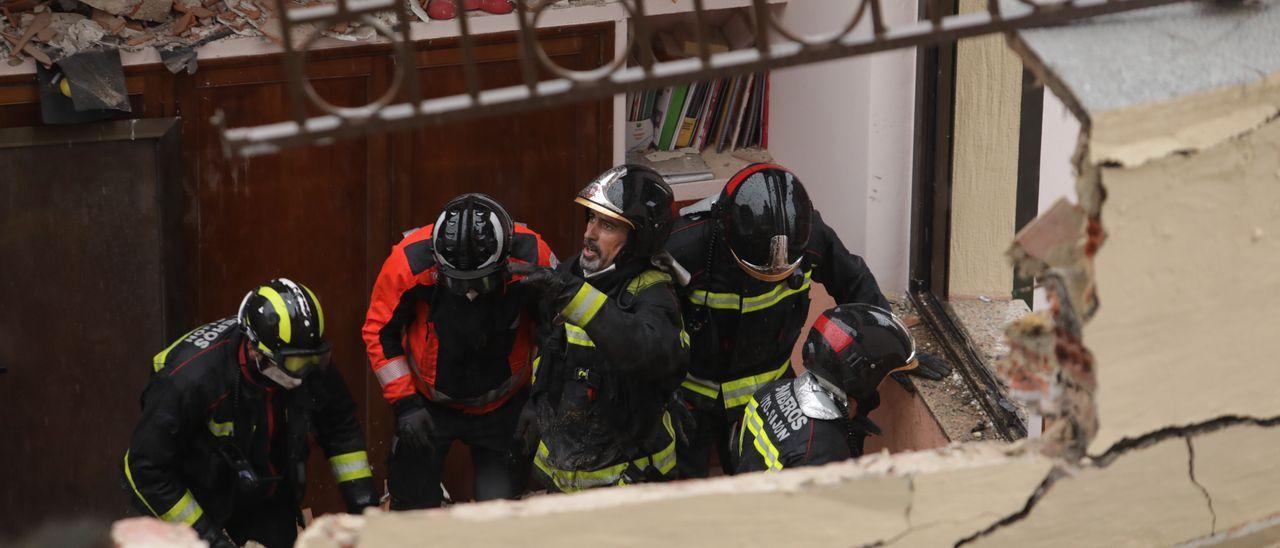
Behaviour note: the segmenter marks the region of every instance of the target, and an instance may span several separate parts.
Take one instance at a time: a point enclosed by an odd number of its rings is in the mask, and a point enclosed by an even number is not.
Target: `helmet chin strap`
[[[261,370],[264,375],[283,388],[291,390],[301,386],[302,380],[289,376],[277,366],[273,365]]]

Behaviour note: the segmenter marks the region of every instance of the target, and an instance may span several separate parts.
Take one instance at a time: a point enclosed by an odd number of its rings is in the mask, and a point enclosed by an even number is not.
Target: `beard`
[[[590,250],[594,257],[589,258],[584,254],[580,254],[580,258],[579,262],[584,274],[593,274],[599,271],[603,268],[604,259],[597,243],[591,240],[584,240],[583,243],[584,250]]]

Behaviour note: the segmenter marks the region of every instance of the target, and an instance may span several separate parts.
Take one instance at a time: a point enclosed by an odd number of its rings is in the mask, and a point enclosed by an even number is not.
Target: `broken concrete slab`
[[[1185,3],[1104,17],[1062,27],[1020,31],[1011,45],[1047,72],[1045,81],[1079,117],[1093,125],[1089,152],[1091,164],[1114,162],[1132,166],[1179,150],[1195,150],[1231,137],[1232,127],[1256,125],[1278,110],[1264,106],[1245,108],[1238,101],[1261,83],[1259,77],[1280,72],[1280,58],[1273,53],[1280,48],[1280,2],[1268,0],[1234,6],[1222,3]],[[1186,102],[1190,97],[1202,95],[1201,101]],[[1216,90],[1232,90],[1224,95],[1213,95]]]
[[[1121,455],[1105,467],[1092,467],[1076,470],[1053,482],[1025,516],[974,539],[971,546],[1061,546],[1064,542],[1083,546],[1169,545],[1208,534],[1212,527],[1212,518],[1202,491],[1189,477],[1190,456],[1184,438],[1174,437]]]
[[[956,540],[973,534],[985,524],[993,522],[1022,508],[1027,498],[1044,479],[1053,465],[1046,459],[1019,459],[1002,466],[999,474],[993,476],[988,468],[974,468],[943,473],[921,474],[912,477],[913,499],[906,515],[911,527],[885,544],[905,546],[941,546],[953,544]]]
[[[1192,156],[1173,155],[1131,169],[1107,168],[1100,172],[1108,197],[1102,217],[1111,237],[1095,258],[1096,280],[1104,304],[1085,329],[1084,339],[1097,359],[1101,429],[1090,451],[1101,451],[1114,442],[1170,425],[1192,424],[1225,415],[1264,417],[1280,415],[1280,401],[1274,388],[1280,385],[1280,369],[1272,365],[1280,351],[1275,312],[1280,306],[1280,169],[1280,119]]]
[[[1245,5],[1187,3],[1056,27],[1019,32],[1010,44],[1082,121],[1081,145],[1076,155],[1081,204],[1090,221],[1090,243],[1105,225],[1106,245],[1085,247],[1097,251],[1089,276],[1067,278],[1073,296],[1097,287],[1101,305],[1082,338],[1097,360],[1099,431],[1088,450],[1096,454],[1120,441],[1168,426],[1194,424],[1225,415],[1266,416],[1280,415],[1280,402],[1267,389],[1280,381],[1280,370],[1267,365],[1280,348],[1274,336],[1273,301],[1280,292],[1280,243],[1268,236],[1279,230],[1276,146],[1280,131],[1275,122],[1280,104],[1280,36],[1274,30],[1280,22],[1280,0],[1268,0]]]
[[[1212,503],[1216,522],[1215,533],[1228,531],[1256,522],[1280,517],[1280,496],[1275,492],[1280,483],[1280,466],[1276,466],[1277,455],[1280,455],[1280,429],[1249,425],[1242,425],[1201,435],[1192,439],[1196,482],[1203,486]],[[1259,502],[1268,500],[1274,501],[1268,505]]]
[[[657,485],[639,485],[568,495],[543,496],[521,501],[496,501],[421,512],[392,513],[370,512],[361,519],[319,520],[302,536],[299,547],[339,546],[335,537],[364,546],[392,546],[418,543],[425,533],[436,543],[479,545],[508,544],[570,546],[624,546],[665,542],[695,545],[860,545],[890,542],[927,542],[953,531],[969,533],[1022,504],[1052,465],[1048,460],[1022,448],[983,443],[910,454],[878,455],[822,467]]]

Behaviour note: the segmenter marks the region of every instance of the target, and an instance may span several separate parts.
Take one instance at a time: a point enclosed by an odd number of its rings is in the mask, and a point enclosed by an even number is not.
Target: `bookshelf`
[[[648,165],[664,175],[681,201],[701,198],[719,191],[728,178],[750,162],[772,161],[768,153],[770,73],[764,72],[690,83],[627,94],[621,102],[624,146],[627,162]],[[648,20],[657,31],[654,35],[654,52],[660,61],[696,57],[700,48],[695,37],[699,33],[691,14],[673,14]],[[713,53],[755,47],[753,25],[746,9],[730,8],[709,12],[701,33],[708,38]]]

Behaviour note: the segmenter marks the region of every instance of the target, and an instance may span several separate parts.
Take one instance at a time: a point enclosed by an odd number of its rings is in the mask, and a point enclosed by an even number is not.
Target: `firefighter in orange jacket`
[[[511,441],[529,390],[534,297],[507,268],[510,264],[556,265],[554,256],[539,234],[513,221],[501,205],[484,194],[465,194],[447,203],[435,223],[411,232],[393,248],[375,284],[363,331],[371,367],[398,419],[389,462],[389,488],[392,510],[439,507],[442,500],[441,482],[445,455],[455,439],[470,446],[475,472],[476,500],[515,497],[528,477],[528,464],[512,458]]]

